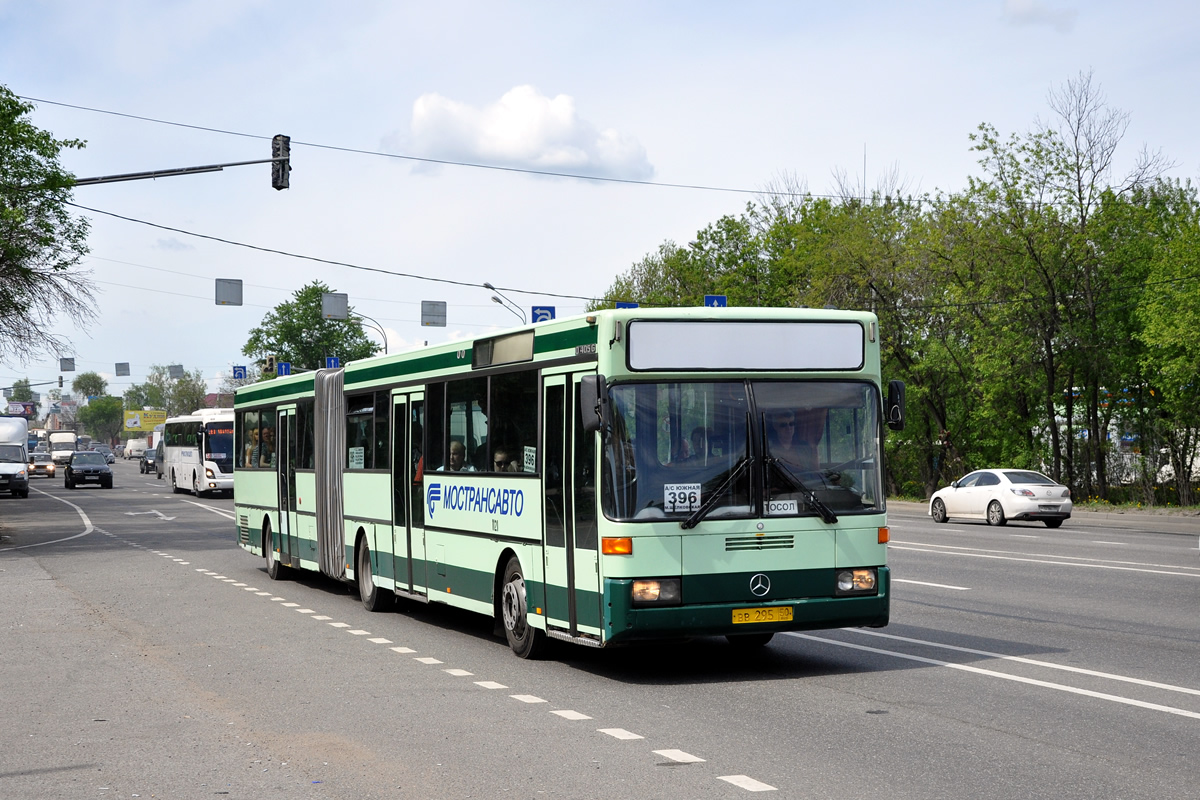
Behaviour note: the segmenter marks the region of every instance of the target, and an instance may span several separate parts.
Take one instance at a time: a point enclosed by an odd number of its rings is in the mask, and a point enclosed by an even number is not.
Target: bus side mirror
[[[590,433],[599,430],[608,431],[611,426],[611,415],[605,378],[600,375],[586,375],[581,378],[580,385],[580,412],[583,431]]]
[[[905,426],[905,396],[906,390],[904,382],[899,380],[893,380],[889,382],[886,404],[887,412],[887,424],[890,430],[903,430]]]

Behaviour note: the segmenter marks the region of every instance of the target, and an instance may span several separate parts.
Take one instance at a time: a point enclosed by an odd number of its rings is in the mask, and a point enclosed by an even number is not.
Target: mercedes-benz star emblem
[[[757,573],[750,580],[750,590],[755,596],[760,597],[765,596],[770,590],[770,581],[769,577],[761,573]]]

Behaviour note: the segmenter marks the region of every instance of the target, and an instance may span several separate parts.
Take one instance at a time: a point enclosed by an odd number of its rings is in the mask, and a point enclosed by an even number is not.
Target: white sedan
[[[1037,472],[1017,469],[985,469],[972,472],[933,494],[930,501],[929,513],[935,522],[944,523],[951,517],[985,519],[989,525],[1000,526],[1011,520],[1041,520],[1048,528],[1057,528],[1070,517],[1073,507],[1069,488]]]

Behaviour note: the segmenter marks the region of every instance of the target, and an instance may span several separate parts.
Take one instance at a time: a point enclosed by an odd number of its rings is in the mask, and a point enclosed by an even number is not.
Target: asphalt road
[[[1199,519],[1079,514],[1054,532],[1038,524],[933,524],[918,506],[894,504],[892,516],[893,622],[888,627],[782,635],[756,654],[739,653],[718,638],[604,651],[560,646],[551,661],[525,662],[513,657],[489,620],[444,608],[402,604],[395,613],[370,614],[345,586],[314,576],[270,582],[263,561],[235,547],[231,500],[175,495],[119,460],[115,489],[64,490],[61,481],[35,481],[29,500],[0,497],[0,698],[0,797],[739,798],[757,790],[801,798],[1191,798],[1200,784]]]

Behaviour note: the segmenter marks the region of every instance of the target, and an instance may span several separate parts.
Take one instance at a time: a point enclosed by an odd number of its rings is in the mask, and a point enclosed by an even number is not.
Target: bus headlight
[[[214,479],[215,477],[213,470],[210,468],[206,468],[206,477],[210,479]]]
[[[634,606],[650,606],[679,605],[681,601],[681,580],[677,578],[668,578],[666,579],[647,579],[635,580],[632,585],[632,598]]]
[[[876,569],[865,569],[843,570],[837,573],[836,595],[872,594],[877,591],[877,582]]]

